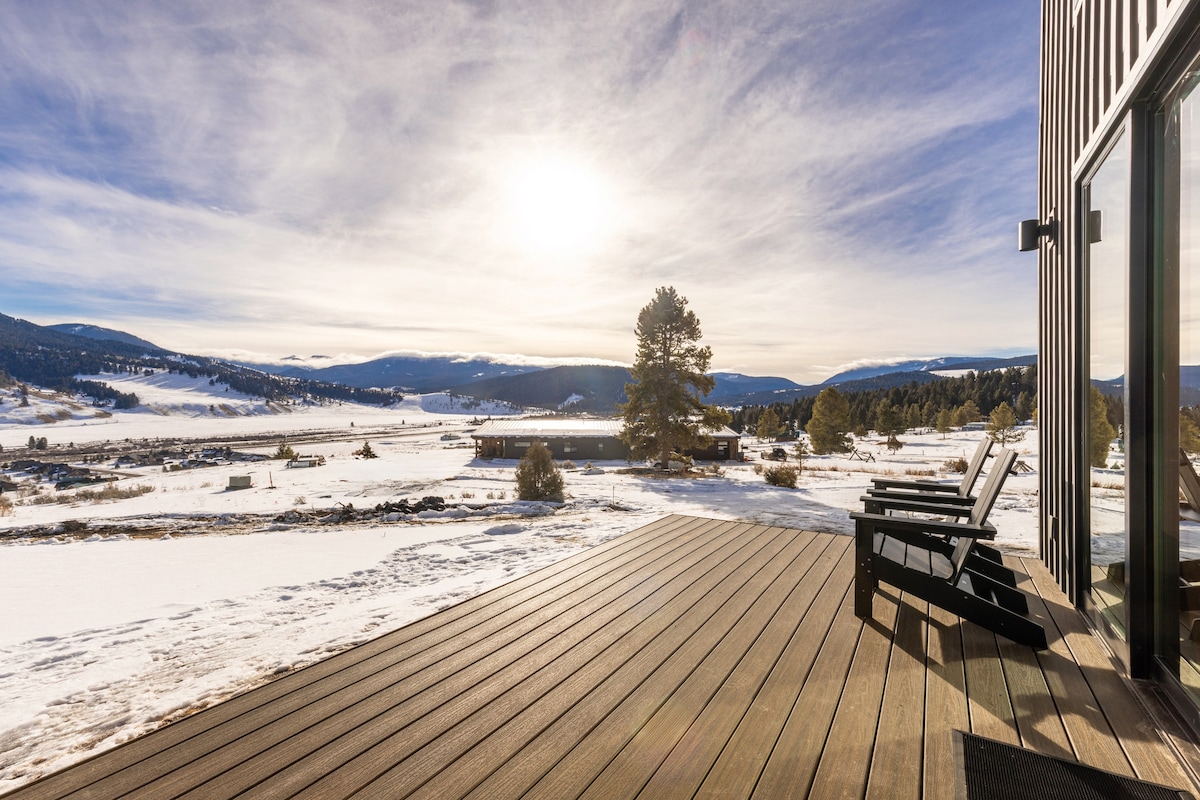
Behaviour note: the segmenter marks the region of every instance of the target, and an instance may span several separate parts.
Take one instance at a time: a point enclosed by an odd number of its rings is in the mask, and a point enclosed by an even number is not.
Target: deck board
[[[1009,559],[1031,600],[1030,614],[1047,627],[1049,648],[1039,652],[1004,639],[885,585],[875,596],[873,618],[865,623],[853,615],[853,550],[849,537],[673,515],[227,701],[13,792],[10,798],[339,798],[343,797],[610,798],[888,797],[939,800],[953,796],[952,730],[960,729],[1111,770],[1196,791],[1103,649],[1038,561]]]

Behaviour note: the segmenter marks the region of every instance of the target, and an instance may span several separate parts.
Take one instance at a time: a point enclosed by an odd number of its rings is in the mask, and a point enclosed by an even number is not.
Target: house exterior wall
[[[482,437],[477,438],[477,452],[481,457],[488,458],[521,459],[525,454],[534,438],[546,445],[556,460],[623,460],[629,457],[629,446],[616,437],[551,437],[513,434],[508,436]]]
[[[1039,246],[1039,361],[1040,555],[1069,597],[1080,604],[1088,586],[1086,508],[1090,475],[1086,450],[1088,385],[1085,312],[1086,286],[1081,265],[1080,181],[1099,160],[1117,130],[1124,125],[1132,141],[1134,192],[1151,171],[1143,141],[1153,127],[1151,96],[1172,69],[1186,38],[1195,30],[1197,0],[1043,0],[1042,13],[1038,219],[1055,227]],[[1134,205],[1130,229],[1130,327],[1132,331],[1126,385],[1146,387],[1153,361],[1147,320],[1153,309],[1150,274],[1153,259],[1149,244],[1153,224],[1148,207]],[[1137,450],[1145,444],[1128,435],[1127,463],[1133,468],[1160,454]],[[1144,524],[1147,510],[1130,507],[1131,525]],[[1154,411],[1148,404],[1128,404],[1134,414]],[[1130,429],[1153,424],[1151,419],[1130,419]]]
[[[1170,179],[1164,176],[1166,106],[1173,87],[1200,55],[1200,0],[1042,0],[1038,220],[1047,232],[1038,243],[1039,343],[1039,554],[1070,600],[1093,618],[1133,677],[1155,679],[1170,690],[1178,683],[1178,552],[1168,553],[1172,535],[1178,551],[1178,315],[1178,277],[1170,263],[1170,236],[1164,232],[1164,205]],[[1117,628],[1104,621],[1091,596],[1092,571],[1091,471],[1087,448],[1091,378],[1088,264],[1091,243],[1086,223],[1089,184],[1114,153],[1127,160],[1120,189],[1127,204],[1124,219],[1103,219],[1104,238],[1119,224],[1125,248],[1121,286],[1125,299],[1122,339],[1124,370],[1123,596]]]

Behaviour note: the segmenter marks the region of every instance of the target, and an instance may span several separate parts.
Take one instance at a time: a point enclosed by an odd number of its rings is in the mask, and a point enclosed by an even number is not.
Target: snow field
[[[153,493],[114,502],[16,506],[12,515],[0,518],[0,531],[31,533],[0,542],[0,791],[11,789],[194,711],[499,585],[673,512],[850,534],[848,514],[876,475],[958,478],[937,469],[948,459],[971,455],[980,433],[908,435],[895,455],[871,440],[858,445],[876,458],[871,464],[836,456],[807,457],[797,490],[768,486],[750,463],[722,465],[719,475],[667,480],[620,473],[625,462],[596,462],[598,469],[566,471],[567,502],[560,507],[515,501],[514,461],[474,461],[471,440],[441,441],[442,432],[464,430],[470,417],[427,413],[428,399],[411,398],[392,411],[349,406],[306,408],[291,414],[233,418],[115,414],[115,429],[133,438],[161,435],[195,437],[255,430],[344,430],[355,421],[354,439],[297,446],[298,451],[326,456],[325,467],[285,470],[279,460],[175,472],[135,468],[117,485],[151,484]],[[1003,547],[1028,552],[1036,548],[1036,471],[1010,477],[993,515]],[[277,520],[289,510],[312,512],[351,504],[358,509],[435,494],[460,507],[357,524],[291,524]],[[0,425],[0,440],[23,443],[30,430],[58,441],[68,420],[52,425]],[[252,474],[254,489],[226,492],[229,475]],[[1035,442],[1016,444],[1021,460],[1036,470]],[[350,455],[367,439],[380,458],[363,461]],[[70,536],[60,531],[64,522],[87,522],[87,530]],[[83,442],[93,429],[79,426],[66,435]],[[753,451],[772,446],[746,438],[742,443]]]

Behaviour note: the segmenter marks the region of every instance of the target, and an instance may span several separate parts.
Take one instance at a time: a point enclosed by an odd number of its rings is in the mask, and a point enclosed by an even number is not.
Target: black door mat
[[[953,735],[956,764],[956,797],[960,800],[1020,800],[1026,798],[1043,800],[1193,800],[1190,792],[1127,777],[956,730]]]

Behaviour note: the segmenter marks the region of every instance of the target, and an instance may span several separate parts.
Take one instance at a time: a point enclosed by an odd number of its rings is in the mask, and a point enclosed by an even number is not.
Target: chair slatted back
[[[1016,452],[1002,447],[997,454],[995,462],[984,483],[983,487],[968,519],[969,524],[983,524],[995,503],[1005,480],[1016,460]],[[964,569],[976,542],[973,537],[959,536],[950,557],[952,572],[949,583],[956,584]]]
[[[1180,488],[1187,504],[1192,510],[1200,512],[1200,481],[1190,459],[1184,450],[1180,447],[1179,478]]]
[[[978,446],[968,465],[958,490],[958,495],[962,497],[968,497],[982,472],[984,464],[990,452],[993,443],[991,439],[985,436],[980,441]]]
[[[1005,448],[1000,448],[992,468],[989,472],[968,518],[968,524],[981,524],[986,521],[987,517],[995,503],[1005,480],[1011,470],[1016,458],[1016,452]]]

